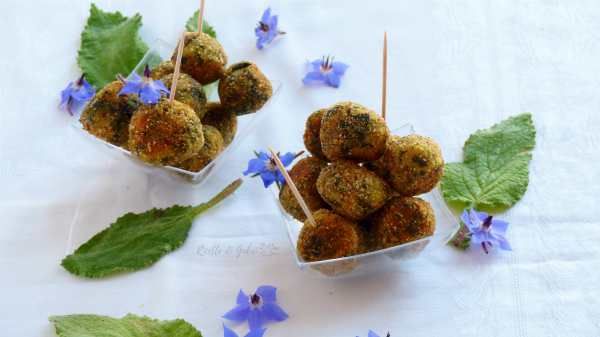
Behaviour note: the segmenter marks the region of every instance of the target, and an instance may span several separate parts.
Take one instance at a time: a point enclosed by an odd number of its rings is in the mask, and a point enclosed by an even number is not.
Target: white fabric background
[[[280,303],[292,316],[286,323],[270,325],[267,336],[364,336],[369,328],[397,336],[600,336],[600,188],[597,177],[600,172],[600,78],[600,7],[597,1],[441,1],[274,0],[270,2],[288,36],[261,52],[254,48],[253,29],[267,1],[208,1],[206,12],[231,60],[249,59],[259,64],[270,77],[284,83],[268,120],[236,152],[229,165],[202,189],[148,177],[122,158],[108,156],[95,145],[84,141],[69,127],[70,117],[57,109],[59,91],[79,74],[75,60],[81,30],[89,10],[89,1],[33,1],[3,0],[0,4],[0,37],[3,47],[0,70],[4,80],[0,86],[0,325],[3,336],[54,336],[46,317],[53,314],[92,313],[120,316],[130,312],[165,319],[184,317],[209,337],[222,336],[220,316],[232,306],[239,287],[249,291],[264,283],[279,286]],[[238,194],[196,221],[187,244],[148,270],[102,280],[85,280],[73,277],[58,265],[64,254],[124,213],[177,203],[189,204],[202,201],[241,173],[252,149],[273,145],[282,150],[300,149],[303,123],[309,112],[347,98],[377,109],[379,105],[381,36],[386,28],[390,37],[389,122],[392,128],[411,121],[420,132],[438,139],[448,162],[460,159],[462,143],[470,133],[522,111],[532,111],[538,132],[528,191],[522,201],[503,217],[512,223],[509,234],[515,252],[485,256],[478,251],[462,254],[443,246],[418,259],[393,265],[387,271],[360,278],[329,280],[296,269],[275,206],[258,181],[247,182]],[[197,1],[96,1],[102,9],[143,14],[142,34],[148,42],[158,37],[174,41]],[[302,87],[303,62],[329,53],[351,65],[340,89]],[[241,245],[251,245],[251,251],[231,254]],[[220,253],[209,249],[218,244]]]

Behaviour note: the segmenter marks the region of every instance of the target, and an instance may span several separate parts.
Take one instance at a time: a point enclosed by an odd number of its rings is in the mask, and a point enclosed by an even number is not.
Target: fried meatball
[[[217,40],[210,36],[204,33],[194,32],[189,32],[185,34],[184,45],[181,62],[181,70],[191,76],[202,85],[206,85],[222,78],[225,72],[225,67],[227,63],[227,57],[223,48]],[[171,59],[172,63],[175,64],[177,56],[177,47]]]
[[[199,118],[191,107],[175,100],[171,103],[167,98],[163,98],[156,105],[142,105],[133,115],[129,128],[129,148],[134,155],[146,162],[154,164],[175,165],[190,158],[200,151],[204,144],[203,128]]]
[[[317,191],[316,182],[322,169],[327,166],[327,163],[315,157],[306,157],[297,162],[292,168],[289,173],[291,178],[311,212],[323,208],[328,208],[328,206]],[[297,201],[287,183],[281,190],[279,196],[280,202],[283,208],[293,217],[302,222],[306,220],[306,216]]]
[[[307,221],[302,228],[298,238],[297,246],[297,250],[302,259],[307,262],[324,260],[337,258],[354,255],[361,252],[361,239],[360,232],[357,225],[353,222],[329,210],[322,209],[312,213],[316,223],[315,225]]]
[[[127,147],[129,122],[134,111],[139,107],[140,103],[136,95],[118,95],[123,86],[122,81],[115,81],[108,84],[100,90],[82,112],[80,118],[83,128],[93,135],[108,142],[118,146]]]
[[[305,146],[308,151],[314,156],[322,159],[326,159],[326,158],[322,151],[321,145],[320,134],[321,122],[323,114],[328,110],[326,109],[321,109],[314,112],[310,115],[306,121],[305,130],[303,137]]]
[[[440,180],[443,174],[444,162],[440,148],[437,143],[430,138],[418,135],[409,135],[404,137],[394,136],[390,137],[384,154],[381,159],[371,165],[374,171],[384,178],[401,196],[413,196],[428,192],[434,188]]]
[[[223,139],[219,131],[214,127],[207,125],[203,125],[204,146],[201,148],[200,152],[189,159],[175,166],[191,172],[198,172],[206,166],[218,156],[224,148],[223,143]]]
[[[336,162],[325,168],[321,172],[317,180],[317,189],[322,198],[338,213],[350,219],[357,220],[361,220],[384,205],[390,196],[390,188],[385,181],[372,172],[351,162]]]
[[[405,197],[395,196],[384,207],[372,215],[367,222],[369,227],[370,241],[373,249],[381,249],[390,247],[424,238],[433,235],[435,228],[435,216],[432,208],[428,202],[416,197]]]
[[[206,107],[207,97],[201,84],[188,75],[183,73],[180,73],[176,89],[175,100],[188,105],[194,110],[200,119],[203,117],[206,112]],[[169,74],[161,78],[161,81],[169,88],[171,88],[173,78],[173,74]]]
[[[155,80],[161,79],[167,75],[172,74],[174,71],[174,66],[171,60],[167,60],[160,63],[152,69],[151,74],[151,78]],[[166,86],[169,87],[171,86]]]
[[[389,131],[384,120],[374,112],[361,105],[350,102],[341,102],[328,109],[324,114],[321,121],[320,136],[322,151],[326,157],[332,161],[347,159],[357,161],[370,161],[378,159],[384,153]]]
[[[223,137],[224,147],[228,146],[233,140],[237,131],[237,117],[232,111],[225,109],[219,102],[208,102],[206,106],[207,111],[202,120],[202,125],[209,125],[217,128]]]
[[[239,115],[251,113],[258,111],[268,100],[272,95],[272,87],[270,81],[260,70],[256,65],[250,62],[240,62],[229,67],[225,73],[224,77],[219,81],[218,90],[220,100],[223,106]]]

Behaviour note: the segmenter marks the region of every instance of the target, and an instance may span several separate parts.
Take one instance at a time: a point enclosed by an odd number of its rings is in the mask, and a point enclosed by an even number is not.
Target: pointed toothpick
[[[387,48],[388,50],[387,43],[387,32],[384,32],[384,36],[383,57],[383,64],[382,87],[382,104],[381,111],[382,117],[385,121],[386,120],[386,116],[387,94],[387,65],[388,53]]]
[[[284,177],[292,193],[301,207],[311,225],[316,225],[315,220],[309,208],[306,203],[302,197],[295,184],[291,178],[288,173],[276,152],[271,148],[269,146],[269,150],[279,170]]]
[[[205,4],[205,0],[200,0],[200,6],[198,18],[198,24],[197,22],[198,28],[198,32],[201,33],[203,28],[203,20]]]
[[[183,51],[185,36],[185,32],[181,34],[180,40],[178,45],[177,56],[174,71],[172,79],[172,84],[171,84],[169,100],[171,104],[172,103],[174,99],[176,92],[177,84],[179,77],[180,73],[181,61]]]

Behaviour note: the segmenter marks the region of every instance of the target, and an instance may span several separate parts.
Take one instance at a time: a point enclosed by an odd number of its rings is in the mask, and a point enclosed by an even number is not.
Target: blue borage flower
[[[141,77],[135,73],[131,75],[129,79],[122,79],[125,84],[118,94],[118,95],[137,94],[142,102],[145,104],[157,104],[163,94],[169,94],[169,91],[161,80],[154,80],[150,77],[151,73],[148,65],[146,64],[144,71],[143,77]]]
[[[239,322],[248,321],[250,331],[261,329],[264,324],[269,321],[285,321],[290,316],[276,303],[276,288],[272,286],[264,285],[257,288],[256,292],[248,297],[241,289],[237,296],[235,307],[223,315],[223,318],[233,321]]]
[[[256,45],[258,49],[263,49],[266,44],[269,44],[279,35],[285,34],[285,32],[278,30],[278,15],[271,15],[271,8],[267,8],[263,13],[262,17],[255,29],[255,34],[257,38]]]
[[[371,330],[370,329],[367,336],[370,337],[381,337],[373,331]],[[388,332],[386,336],[386,337],[390,337],[391,336],[389,332]]]
[[[262,337],[267,329],[261,328],[263,329],[250,330],[244,337]],[[223,325],[224,333],[224,337],[239,337],[235,332],[224,324]]]
[[[251,159],[248,163],[248,167],[242,174],[247,175],[251,174],[253,177],[260,176],[266,189],[268,187],[273,183],[276,183],[279,188],[285,183],[285,179],[279,170],[274,160],[270,155],[263,151],[257,152],[255,151],[256,158]],[[296,154],[288,152],[283,155],[278,154],[278,156],[285,167],[289,166],[294,160],[305,151],[302,151]]]
[[[73,82],[69,82],[66,88],[61,91],[61,99],[60,108],[68,112],[72,116],[77,113],[82,109],[86,102],[92,99],[95,94],[95,90],[91,84],[87,82],[83,73],[78,80]]]
[[[472,208],[464,210],[461,216],[462,225],[450,242],[457,247],[465,249],[472,244],[480,244],[487,255],[490,248],[496,246],[503,250],[512,250],[510,245],[505,236],[509,223],[502,220],[496,219],[491,215],[484,212],[479,212]]]
[[[328,57],[323,56],[322,59],[318,59],[308,63],[308,71],[303,80],[304,85],[321,84],[325,84],[334,88],[338,88],[341,82],[341,78],[345,73],[349,66],[347,64],[340,62],[335,62],[333,57],[327,56]]]

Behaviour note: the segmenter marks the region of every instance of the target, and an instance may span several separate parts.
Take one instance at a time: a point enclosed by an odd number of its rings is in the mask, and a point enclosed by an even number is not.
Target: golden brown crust
[[[205,33],[190,32],[185,35],[184,47],[182,55],[181,66],[181,70],[191,76],[197,81],[203,85],[211,83],[222,78],[225,72],[225,67],[227,63],[227,57],[223,48],[218,41]],[[172,63],[175,64],[177,55],[177,48],[171,59]]]
[[[315,157],[307,157],[298,161],[289,172],[290,176],[311,212],[316,210],[328,208],[328,206],[317,191],[316,182],[322,169],[327,166],[327,163]],[[292,216],[298,220],[304,222],[307,218],[287,184],[280,191],[279,197],[282,207]]]
[[[256,65],[250,62],[241,62],[230,66],[225,73],[224,77],[219,82],[218,91],[221,103],[225,108],[234,112],[238,115],[252,113],[258,111],[268,100],[272,95],[272,87],[270,81],[260,70]]]
[[[175,100],[188,105],[194,110],[201,120],[206,112],[207,97],[201,84],[188,75],[183,73],[180,73],[176,89]],[[168,89],[172,87],[173,74],[169,74],[161,78],[161,80]]]
[[[187,105],[176,101],[170,103],[168,99],[164,98],[154,105],[142,105],[133,115],[129,129],[129,150],[142,160],[153,164],[174,165],[190,158],[200,150],[204,144],[202,125],[194,110]]]
[[[228,146],[233,140],[237,131],[237,115],[231,111],[226,109],[218,102],[208,102],[206,106],[207,111],[202,120],[202,124],[210,125],[218,129],[222,136],[224,143],[224,147]]]
[[[327,109],[319,109],[311,114],[306,120],[305,131],[303,137],[305,146],[310,153],[316,157],[326,160],[326,156],[322,152],[320,136],[321,121],[323,116]]]
[[[151,78],[155,80],[161,79],[167,75],[172,74],[174,71],[174,66],[171,60],[167,60],[160,63],[152,69],[151,74]],[[169,87],[171,86],[166,86]]]
[[[384,205],[390,196],[390,188],[385,181],[370,171],[351,162],[337,162],[330,165],[322,170],[317,181],[317,189],[322,198],[338,213],[350,219],[359,220],[364,218]]]
[[[192,172],[197,172],[201,170],[217,157],[223,149],[223,139],[220,133],[216,128],[209,125],[203,125],[204,145],[198,154],[194,155],[193,157],[178,164],[175,166]]]
[[[387,180],[395,190],[402,196],[413,196],[428,192],[434,188],[440,180],[443,174],[444,162],[440,148],[435,141],[428,137],[417,135],[403,136],[405,137],[394,136],[390,137],[384,156],[374,165],[375,171]]]
[[[429,203],[419,198],[411,197],[394,197],[381,209],[370,217],[368,223],[372,249],[379,249],[391,247],[424,238],[433,235],[435,228],[435,215]]]
[[[359,253],[361,248],[361,237],[357,225],[353,222],[328,210],[321,209],[312,214],[315,219],[316,225],[305,222],[298,239],[297,250],[302,259],[307,262],[338,258],[353,255]]]
[[[114,81],[101,88],[81,114],[80,118],[83,128],[93,135],[99,138],[118,146],[126,147],[128,139],[128,129],[130,120],[134,111],[139,107],[140,103],[136,95],[117,95],[124,85],[121,81]]]
[[[389,131],[384,120],[374,112],[358,104],[350,102],[341,102],[328,109],[323,116],[321,123],[320,136],[322,151],[326,157],[333,161],[341,160],[368,161],[376,160],[384,153]]]

